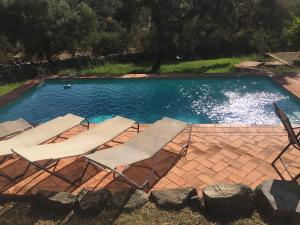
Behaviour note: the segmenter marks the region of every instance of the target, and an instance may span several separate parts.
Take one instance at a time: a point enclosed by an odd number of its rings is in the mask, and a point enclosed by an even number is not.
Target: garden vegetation
[[[298,0],[221,0],[217,1],[205,0],[0,0],[0,63],[4,64],[16,60],[51,60],[63,52],[73,55],[78,54],[89,54],[95,56],[135,52],[148,53],[152,55],[151,70],[156,72],[164,61],[176,60],[187,60],[199,58],[227,57],[254,54],[263,54],[270,51],[295,51],[299,49],[300,37],[300,5]]]

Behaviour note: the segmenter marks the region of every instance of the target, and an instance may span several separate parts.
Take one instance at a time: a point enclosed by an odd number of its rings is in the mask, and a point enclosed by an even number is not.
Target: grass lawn
[[[234,71],[234,65],[242,61],[251,60],[255,59],[255,57],[248,56],[250,57],[221,58],[217,59],[205,60],[198,60],[182,62],[166,64],[163,64],[160,69],[157,73],[161,74],[170,73],[226,73]],[[79,74],[84,74],[88,75],[95,74],[93,75],[109,74],[114,75],[136,73],[148,73],[151,67],[151,63],[141,64],[137,65],[132,63],[122,64],[118,64],[114,63],[112,64],[107,64],[91,68],[84,69],[79,71]],[[58,75],[65,75],[76,74],[76,71],[72,70],[65,70],[58,73]]]
[[[11,91],[15,89],[25,83],[23,82],[18,82],[16,83],[4,84],[0,85],[0,97]]]
[[[84,217],[84,218],[76,215],[70,216],[69,212],[55,212],[51,210],[35,207],[26,202],[12,203],[9,202],[0,204],[0,224],[4,225],[9,224],[19,225],[20,224],[35,224],[44,225],[61,224],[64,220],[63,224],[74,225],[133,225],[137,224],[140,225],[189,225],[187,224],[194,225],[198,224],[205,225],[216,225],[220,224],[237,225],[261,225],[270,224],[275,225],[294,224],[289,221],[275,221],[264,218],[264,219],[256,212],[252,215],[246,218],[242,218],[236,219],[220,217],[221,218],[214,218],[207,216],[202,212],[192,211],[189,207],[178,211],[172,211],[160,210],[154,204],[149,203],[140,209],[133,211],[125,211],[114,208],[115,209],[105,209],[96,216]]]

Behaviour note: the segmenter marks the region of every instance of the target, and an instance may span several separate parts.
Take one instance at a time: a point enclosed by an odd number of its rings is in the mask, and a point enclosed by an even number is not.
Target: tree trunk
[[[162,24],[161,17],[160,1],[155,1],[153,5],[152,6],[152,23],[154,24],[155,28],[156,37],[155,38],[154,60],[154,61],[150,72],[153,73],[158,71],[159,70],[162,63],[162,59],[164,51],[163,49],[164,47],[164,32]]]
[[[157,36],[155,46],[154,59],[152,67],[150,72],[152,73],[157,72],[160,68],[162,63],[162,59],[164,54],[164,51],[163,36],[160,31],[157,31]]]

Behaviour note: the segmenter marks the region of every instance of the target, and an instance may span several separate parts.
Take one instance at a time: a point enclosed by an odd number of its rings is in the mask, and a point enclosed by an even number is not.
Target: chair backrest
[[[299,145],[297,146],[300,147],[300,143],[293,129],[289,119],[285,113],[278,107],[276,103],[274,103],[275,111],[276,114],[279,119],[280,119],[288,134],[289,139],[291,143],[291,144],[295,145]]]

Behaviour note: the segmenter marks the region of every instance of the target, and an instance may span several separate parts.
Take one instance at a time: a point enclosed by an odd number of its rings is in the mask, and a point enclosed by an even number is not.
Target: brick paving
[[[271,167],[270,163],[287,143],[287,139],[285,131],[279,126],[248,126],[226,125],[193,125],[191,144],[188,150],[187,155],[179,158],[175,153],[179,151],[178,146],[172,143],[168,144],[160,153],[159,161],[155,168],[157,175],[151,179],[151,187],[145,190],[184,187],[193,186],[200,191],[204,186],[220,183],[244,183],[254,188],[260,183],[266,179],[275,178],[280,179],[275,170]],[[3,194],[10,194],[25,195],[32,194],[41,189],[45,189],[57,191],[65,191],[76,193],[82,188],[95,189],[104,188],[117,189],[131,186],[120,179],[113,179],[112,175],[104,171],[90,166],[82,182],[76,186],[72,186],[61,180],[44,172],[32,168],[23,179],[14,184],[0,177],[0,189]],[[86,162],[83,159],[69,158],[61,161],[57,168],[62,174],[66,175],[70,178],[75,179],[82,172]],[[152,158],[139,163],[126,170],[125,174],[137,182],[143,182],[149,174],[150,170],[143,167],[153,165],[154,161]],[[0,171],[10,175],[17,174],[26,166],[25,161],[17,158],[13,158],[0,165]],[[284,159],[289,166],[290,171],[294,174],[300,173],[300,151],[292,148],[285,155]],[[125,142],[135,135],[135,132],[130,130],[120,135],[116,140],[119,142]],[[85,127],[79,126],[63,134],[64,137],[70,137],[84,131]],[[184,132],[173,141],[177,143],[184,143],[188,134]],[[288,174],[279,162],[277,167],[285,179],[289,179]],[[115,142],[111,142],[104,146],[100,147],[99,150],[120,144]],[[140,129],[144,129],[148,125],[143,125]]]
[[[292,73],[287,73],[273,74],[271,77],[281,85],[289,91],[295,95],[299,98],[300,98],[300,73],[290,72]]]

